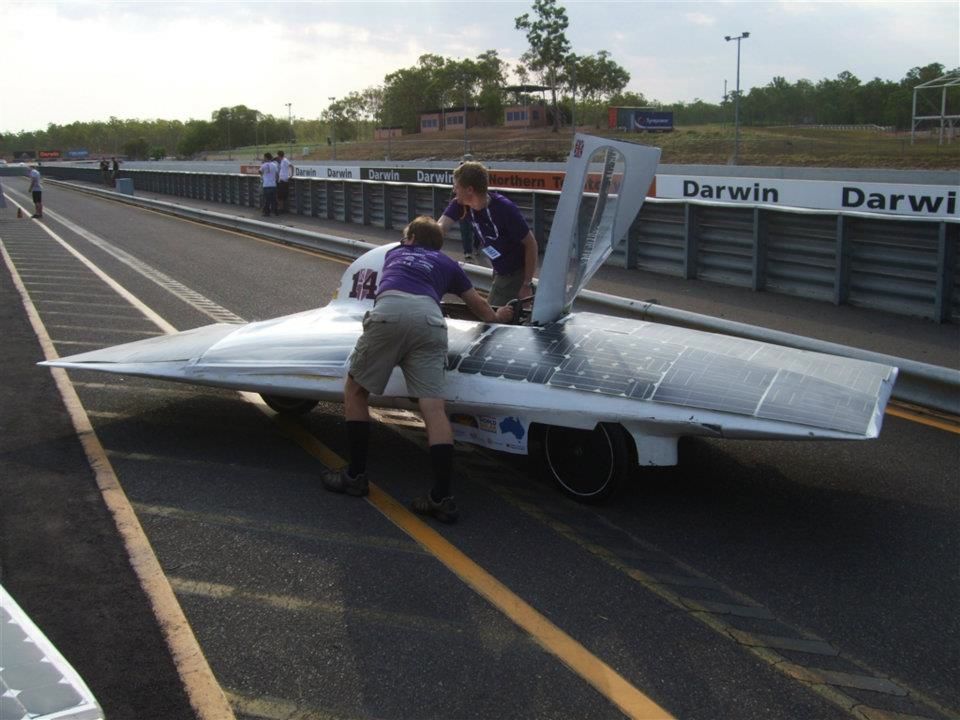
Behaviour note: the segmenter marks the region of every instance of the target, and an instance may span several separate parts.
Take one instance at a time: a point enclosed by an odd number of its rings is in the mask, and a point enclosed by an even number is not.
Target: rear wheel
[[[579,502],[592,503],[600,502],[610,497],[629,475],[631,468],[631,455],[626,434],[620,425],[600,423],[592,430],[575,429],[556,426],[544,426],[540,439],[542,472],[566,494]]]
[[[268,406],[278,413],[289,415],[302,415],[308,413],[317,405],[319,401],[315,400],[274,395],[270,395],[261,393],[261,397]]]

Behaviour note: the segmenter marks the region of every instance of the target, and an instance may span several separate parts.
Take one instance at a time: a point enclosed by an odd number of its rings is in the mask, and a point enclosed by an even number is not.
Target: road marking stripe
[[[886,678],[881,678],[864,675],[817,668],[809,668],[790,663],[784,663],[782,670],[795,679],[812,683],[821,683],[903,697],[909,694],[907,690]]]
[[[411,555],[421,556],[425,554],[422,548],[403,539],[364,534],[355,531],[341,532],[287,523],[272,523],[265,526],[261,521],[237,515],[207,512],[194,512],[168,506],[160,506],[134,502],[133,507],[139,515],[146,515],[180,522],[219,525],[226,528],[233,528],[314,540],[325,540],[330,542],[374,549],[381,552],[394,552]]]
[[[669,713],[630,683],[612,668],[551,622],[425,523],[371,482],[367,501],[434,556],[457,576],[527,633],[542,647],[557,658],[630,717],[648,719],[672,717]],[[338,469],[347,463],[301,427],[295,439],[308,452],[332,469]]]
[[[49,368],[57,386],[105,502],[113,517],[135,572],[158,620],[191,705],[201,720],[226,720],[235,717],[223,692],[217,682],[131,506],[66,372],[59,368]],[[26,288],[0,238],[0,252],[7,266],[31,324],[48,361],[59,357]]]
[[[960,434],[960,418],[951,415],[939,413],[928,409],[898,401],[891,401],[886,408],[887,414],[956,434]]]
[[[617,554],[591,540],[592,536],[548,514],[548,510],[562,516],[567,514],[565,508],[575,503],[562,497],[545,508],[542,498],[537,503],[525,501],[521,496],[528,495],[528,489],[521,486],[494,483],[485,484],[507,501],[564,537],[635,580],[646,590],[668,603],[688,613],[692,618],[729,640],[734,640],[739,646],[779,672],[783,672],[818,696],[862,720],[874,717],[878,720],[908,720],[907,716],[897,718],[878,708],[868,706],[839,689],[840,682],[829,683],[822,674],[813,682],[786,672],[792,663],[773,649],[775,645],[784,649],[810,652],[812,659],[821,655],[838,656],[833,647],[811,633],[796,629],[797,637],[764,637],[744,632],[733,626],[724,616],[762,617],[770,612],[750,598],[727,587],[659,549],[655,546],[621,530],[600,515],[595,516],[606,528],[629,537],[642,551]],[[680,593],[689,588],[707,588],[724,594],[739,604],[715,603],[721,607],[711,608],[703,600],[688,598]],[[907,689],[911,700],[953,720],[960,720],[957,715],[923,694],[899,682],[898,686]],[[394,427],[385,412],[380,420],[391,425],[396,432],[412,442],[425,446],[425,433],[404,427]],[[629,564],[641,556],[640,561],[660,565],[667,561],[672,572],[646,571]],[[862,662],[847,655],[839,654],[840,658],[866,673],[874,673],[873,680],[886,678]],[[470,459],[470,467],[489,464]],[[482,457],[483,450],[473,449],[472,454]],[[932,720],[918,715],[912,720]],[[742,608],[747,611],[731,612],[731,608]],[[594,532],[606,538],[610,533]]]
[[[411,630],[423,634],[462,635],[466,633],[464,624],[436,618],[432,616],[424,616],[358,607],[351,607],[342,603],[305,599],[301,597],[286,594],[253,592],[229,585],[188,579],[169,575],[170,584],[178,594],[198,596],[221,600],[228,599],[261,605],[284,611],[314,613],[341,618],[356,619],[367,623]]]
[[[359,716],[331,712],[325,709],[307,708],[283,699],[267,696],[261,696],[253,697],[236,692],[228,690],[226,694],[231,704],[242,715],[263,720],[354,720]]]
[[[56,339],[52,339],[52,342],[56,345],[79,346],[84,346],[98,348],[103,346],[103,342],[80,341],[76,341]]]
[[[104,332],[104,328],[100,327],[86,326],[64,324],[46,323],[47,328],[92,332]],[[115,333],[122,334],[132,334],[156,337],[165,334],[158,331],[126,329],[111,329],[108,331],[111,335]]]
[[[554,655],[632,718],[668,718],[673,716],[628,682],[611,667],[588,651],[585,647],[564,632],[483,569],[434,530],[376,487],[371,484],[370,502],[393,522],[431,552],[447,567],[530,635],[549,652]]]

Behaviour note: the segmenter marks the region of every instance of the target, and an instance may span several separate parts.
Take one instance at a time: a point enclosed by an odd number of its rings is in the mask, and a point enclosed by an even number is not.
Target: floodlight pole
[[[463,108],[464,113],[463,117],[464,127],[464,140],[463,138],[464,145],[463,154],[465,157],[468,153],[467,126],[467,113],[468,89],[466,76],[465,75],[463,81],[464,85]]]
[[[336,160],[337,159],[336,150],[336,132],[335,119],[332,112],[330,113],[331,121],[332,144],[333,152],[333,159]],[[333,95],[328,97],[330,101],[332,106],[336,99]]]
[[[740,93],[740,41],[749,37],[751,33],[744,31],[737,37],[725,36],[727,42],[734,40],[737,42],[737,57],[736,80],[735,115],[735,142],[733,164],[737,166],[739,155],[739,115]]]
[[[288,137],[290,156],[293,157],[293,146],[292,148],[293,138],[292,116],[291,109],[292,103],[289,102],[285,104],[288,110]]]

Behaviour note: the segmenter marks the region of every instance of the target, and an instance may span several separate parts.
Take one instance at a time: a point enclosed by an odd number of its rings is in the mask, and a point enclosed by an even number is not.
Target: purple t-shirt
[[[524,268],[525,253],[522,241],[530,231],[526,222],[517,206],[509,199],[495,192],[488,192],[490,200],[487,207],[478,211],[462,206],[455,200],[450,202],[443,214],[459,223],[463,219],[471,222],[476,238],[480,238],[482,251],[490,258],[495,274],[508,275]]]
[[[460,295],[473,288],[472,283],[458,263],[438,250],[434,250],[419,246],[406,246],[402,245],[387,252],[385,258],[381,279],[377,291],[377,295],[389,290],[395,290],[417,295],[431,296],[439,305],[444,294],[450,293]]]

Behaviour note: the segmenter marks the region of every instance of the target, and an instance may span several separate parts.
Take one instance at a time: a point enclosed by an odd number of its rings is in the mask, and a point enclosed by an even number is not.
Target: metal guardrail
[[[639,318],[787,346],[809,351],[831,354],[895,366],[900,370],[893,394],[895,399],[954,415],[960,415],[960,371],[787,333],[730,321],[659,305],[645,301],[633,300],[598,292],[585,290],[579,295],[583,299]],[[354,260],[377,245],[250,218],[219,213],[169,202],[119,194],[112,191],[85,186],[69,185],[73,189],[148,208],[222,228],[241,231],[279,242],[317,250]],[[493,275],[489,269],[468,264],[465,269],[477,287],[488,291]]]
[[[927,318],[937,322],[960,321],[960,266],[957,248],[960,238],[960,222],[955,219],[894,217],[863,213],[742,206],[707,201],[651,199],[647,201],[630,230],[624,249],[609,260],[626,268],[714,282]],[[296,213],[349,223],[399,229],[416,215],[439,216],[451,195],[449,186],[319,178],[297,178],[292,184],[291,208]],[[146,170],[123,170],[120,177],[132,178],[137,190],[244,207],[260,207],[259,176]],[[546,243],[558,196],[557,192],[501,190],[519,206],[541,244]],[[46,177],[97,182],[100,176],[96,168],[50,166],[43,169]]]

